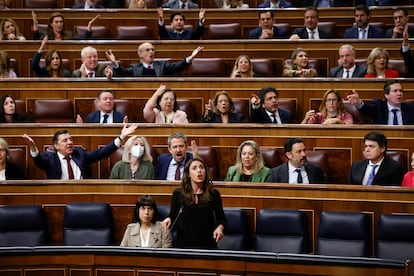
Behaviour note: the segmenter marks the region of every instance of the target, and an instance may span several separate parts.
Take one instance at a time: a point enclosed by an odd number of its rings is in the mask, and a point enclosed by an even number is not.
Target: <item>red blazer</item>
[[[385,72],[385,78],[399,78],[399,74],[398,71],[391,69],[386,69]],[[364,78],[377,78],[377,75],[375,74],[369,73],[365,75]]]

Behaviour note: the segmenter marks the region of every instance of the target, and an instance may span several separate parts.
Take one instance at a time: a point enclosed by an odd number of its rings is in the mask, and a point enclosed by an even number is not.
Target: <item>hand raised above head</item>
[[[252,105],[259,105],[261,101],[259,96],[256,94],[252,94],[251,100],[250,101]]]

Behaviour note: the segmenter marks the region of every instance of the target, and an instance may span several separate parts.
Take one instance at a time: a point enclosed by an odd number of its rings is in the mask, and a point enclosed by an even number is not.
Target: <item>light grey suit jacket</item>
[[[159,221],[155,222],[151,227],[150,239],[148,245],[149,248],[167,248],[172,247],[172,239],[170,231],[166,229],[161,225]],[[130,223],[127,227],[120,245],[121,246],[141,247],[140,227],[140,223]]]

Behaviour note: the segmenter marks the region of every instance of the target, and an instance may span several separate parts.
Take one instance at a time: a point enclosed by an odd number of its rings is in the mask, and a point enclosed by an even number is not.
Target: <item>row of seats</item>
[[[373,226],[372,218],[368,213],[360,212],[347,212],[325,211],[321,214],[317,237],[316,254],[321,255],[356,257],[372,257]],[[255,251],[286,253],[309,253],[309,234],[308,223],[305,213],[297,210],[260,209],[257,216],[253,247]],[[81,203],[68,203],[65,208],[63,230],[63,245],[79,246],[84,245],[113,245],[113,219],[110,205],[106,203]],[[33,246],[49,244],[47,229],[43,212],[41,207],[37,205],[0,206],[0,246]],[[414,229],[414,214],[384,214],[380,216],[375,242],[375,256],[379,258],[405,260],[414,258],[414,239],[411,234]],[[224,210],[228,221],[224,237],[218,244],[218,249],[229,250],[250,250],[246,213],[240,208],[225,208]],[[169,206],[159,206],[159,221],[169,214]]]

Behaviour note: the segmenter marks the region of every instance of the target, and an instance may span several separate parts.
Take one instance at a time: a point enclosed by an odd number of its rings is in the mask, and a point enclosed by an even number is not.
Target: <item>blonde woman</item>
[[[147,9],[147,5],[145,0],[131,0],[128,8],[131,9]]]
[[[10,59],[9,54],[5,51],[0,51],[0,78],[17,78],[17,76],[15,72],[11,69],[10,64]]]
[[[388,51],[379,47],[375,47],[377,48],[372,49],[368,57],[367,62],[367,73],[364,78],[399,78],[399,74],[398,71],[389,68],[388,65],[389,59],[389,55]]]
[[[218,8],[228,9],[232,8],[239,9],[245,9],[249,8],[249,5],[243,2],[243,0],[216,0],[216,4]]]
[[[15,21],[13,19],[9,18],[4,18],[0,23],[0,25],[2,33],[0,40],[25,40],[25,37],[20,33],[19,28]]]
[[[314,68],[310,68],[309,65],[309,60],[307,52],[303,49],[302,48],[298,48],[293,51],[293,52],[291,56],[291,60],[292,64],[291,65],[289,64],[285,65],[282,76],[285,77],[316,77],[318,76],[318,72]]]
[[[251,63],[251,58],[246,55],[240,55],[236,60],[230,77],[233,78],[251,78],[254,76],[253,67]]]

